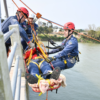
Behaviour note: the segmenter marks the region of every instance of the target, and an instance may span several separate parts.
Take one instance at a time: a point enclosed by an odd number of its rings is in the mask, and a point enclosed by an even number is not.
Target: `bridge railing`
[[[24,66],[24,62],[23,58],[22,49],[19,32],[19,28],[18,25],[12,25],[10,26],[9,27],[9,32],[8,32],[4,34],[1,31],[0,34],[0,100],[20,100],[20,92],[21,80],[21,76],[24,76],[25,70]],[[5,45],[5,43],[9,38],[10,36],[11,38],[11,45],[12,43],[11,53],[9,55],[8,60],[7,57]],[[13,74],[11,82],[10,81],[9,73],[12,65],[13,60],[14,61],[15,61]]]

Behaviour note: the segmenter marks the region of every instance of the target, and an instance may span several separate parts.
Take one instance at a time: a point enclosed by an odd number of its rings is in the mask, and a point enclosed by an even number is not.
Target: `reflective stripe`
[[[64,63],[67,64],[67,62],[68,61],[64,60]]]

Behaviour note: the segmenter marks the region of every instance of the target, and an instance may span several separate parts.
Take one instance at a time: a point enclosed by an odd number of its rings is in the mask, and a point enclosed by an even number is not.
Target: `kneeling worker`
[[[32,13],[30,13],[28,19],[27,23],[26,21],[25,21],[22,26],[23,26],[23,27],[25,30],[30,41],[32,41],[33,37],[32,34],[33,36],[33,32],[35,34],[32,30],[30,25],[29,24],[29,23],[34,26],[34,29],[36,33],[37,36],[37,34],[36,30],[38,29],[38,26],[35,22],[35,15]],[[27,44],[23,38],[21,38],[21,42],[24,50],[26,49],[27,45]]]

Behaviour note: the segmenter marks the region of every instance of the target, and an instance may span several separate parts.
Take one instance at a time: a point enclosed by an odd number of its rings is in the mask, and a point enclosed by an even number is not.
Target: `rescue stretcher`
[[[56,80],[59,81],[57,84],[50,84],[48,89],[47,90],[47,91],[58,90],[56,89],[60,88],[62,80],[61,82],[61,79]],[[26,51],[24,55],[24,58],[26,71],[28,73],[27,65],[28,61],[31,51],[31,49],[27,51]],[[28,84],[32,89],[33,91],[38,93],[41,92],[39,88],[38,82],[37,84],[32,84],[28,83]],[[32,56],[31,59],[36,59],[37,56],[37,52],[35,47],[32,52]],[[39,48],[37,46],[37,50],[40,52],[41,52]]]

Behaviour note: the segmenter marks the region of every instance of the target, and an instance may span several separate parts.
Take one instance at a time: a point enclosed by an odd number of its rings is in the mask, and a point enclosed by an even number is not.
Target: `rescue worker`
[[[9,25],[11,25],[18,24],[19,28],[20,35],[25,41],[29,47],[34,48],[34,43],[33,43],[29,40],[27,35],[26,32],[21,25],[21,22],[22,24],[25,20],[25,15],[27,19],[29,15],[29,14],[28,10],[24,7],[20,7],[17,11],[15,16],[11,16],[6,19],[2,24],[1,27],[2,27],[2,31],[4,34],[8,32],[9,30]],[[10,37],[5,44],[6,46],[6,50],[8,53],[9,50],[10,45],[11,47],[11,42]]]
[[[22,25],[26,32],[30,41],[33,39],[32,33],[33,35],[34,33],[31,28],[31,27],[28,23],[35,25],[34,26],[34,30],[36,31],[38,27],[39,26],[35,23],[36,19],[35,21],[35,15],[32,13],[30,13],[28,19],[28,21],[24,21],[24,23],[22,23]],[[27,45],[27,44],[23,38],[21,38],[21,42],[24,50],[26,49]],[[37,31],[36,34],[37,36]]]
[[[64,49],[60,51],[60,49],[56,49],[48,53],[50,54],[58,52],[60,53],[58,53],[53,57],[49,57],[45,60],[49,63],[50,62],[52,62],[52,63],[55,68],[58,64],[60,66],[61,70],[64,69],[72,68],[75,64],[77,60],[78,61],[79,60],[78,55],[79,54],[78,47],[78,42],[76,38],[74,37],[73,36],[73,30],[75,30],[75,26],[74,23],[70,22],[68,22],[64,24],[64,29],[63,27],[64,31],[64,36],[65,38],[61,44],[61,48],[62,48]],[[69,29],[71,30],[68,30]]]
[[[36,76],[37,73],[39,76],[39,69],[41,70],[43,74],[47,74],[44,78],[49,78],[50,76],[50,74],[48,75],[48,72],[52,70],[51,65],[49,63],[51,62],[54,68],[59,68],[60,66],[60,70],[69,69],[67,68],[72,68],[75,64],[78,59],[78,42],[76,38],[74,37],[73,36],[73,30],[75,30],[75,26],[74,23],[71,22],[65,23],[63,30],[64,28],[64,34],[65,38],[62,43],[61,46],[63,46],[63,50],[61,52],[59,49],[56,49],[48,53],[55,53],[59,51],[60,51],[60,52],[53,57],[48,57],[44,60],[40,59],[36,59],[31,61],[28,67],[29,73],[32,75],[26,74],[26,78],[29,83],[36,83],[38,79]],[[39,68],[37,67],[38,65],[39,67]]]

